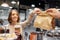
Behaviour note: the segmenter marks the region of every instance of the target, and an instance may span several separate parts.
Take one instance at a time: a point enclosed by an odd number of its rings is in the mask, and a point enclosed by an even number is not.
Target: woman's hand
[[[43,11],[38,8],[34,8],[33,13],[38,14],[39,14]]]
[[[46,12],[47,13],[50,15],[51,15],[56,18],[60,18],[60,12],[55,8],[49,8],[51,9],[47,9]]]

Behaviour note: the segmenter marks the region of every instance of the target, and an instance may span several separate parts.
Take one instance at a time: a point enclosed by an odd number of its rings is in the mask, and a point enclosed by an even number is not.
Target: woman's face
[[[12,10],[11,18],[13,22],[17,22],[18,18],[18,12],[16,10]]]

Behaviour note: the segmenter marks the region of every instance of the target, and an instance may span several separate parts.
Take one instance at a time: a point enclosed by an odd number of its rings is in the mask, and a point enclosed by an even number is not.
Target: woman
[[[20,37],[20,39],[19,40],[21,39],[21,40],[23,40],[22,37],[24,35],[22,34],[23,30],[28,25],[28,26],[32,19],[32,20],[34,15],[35,15],[35,12],[36,14],[39,14],[41,11],[39,8],[36,8],[30,13],[30,15],[29,15],[28,19],[25,21],[21,23],[19,23],[20,18],[19,18],[19,12],[16,9],[12,9],[9,14],[9,16],[8,16],[8,22],[10,23],[8,25],[5,25],[5,29],[9,29],[9,33],[13,34],[12,33],[15,33],[18,36],[18,38]],[[18,28],[18,29],[15,28]],[[20,29],[19,29],[20,28]],[[18,30],[19,29],[19,30]],[[18,40],[18,39],[17,40]]]

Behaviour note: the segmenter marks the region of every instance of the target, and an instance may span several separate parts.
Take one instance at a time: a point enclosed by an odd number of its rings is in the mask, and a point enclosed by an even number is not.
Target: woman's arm
[[[28,25],[29,25],[33,18],[35,14],[32,12],[34,11],[30,12],[29,17],[28,15],[28,19],[23,22],[22,21],[22,25],[24,28]]]
[[[35,14],[40,14],[41,10],[39,8],[35,8],[31,13],[30,11],[30,15],[29,15],[27,20],[22,23],[22,25],[24,28],[28,25],[29,25],[33,18]]]

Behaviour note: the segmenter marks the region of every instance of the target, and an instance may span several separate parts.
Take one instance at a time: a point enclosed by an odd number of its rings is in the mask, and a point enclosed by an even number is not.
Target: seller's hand
[[[51,15],[56,18],[59,18],[60,16],[60,15],[59,11],[55,8],[49,8],[51,9],[47,9],[46,12],[47,13],[50,15]]]
[[[38,8],[34,8],[33,13],[39,14],[43,11]]]

